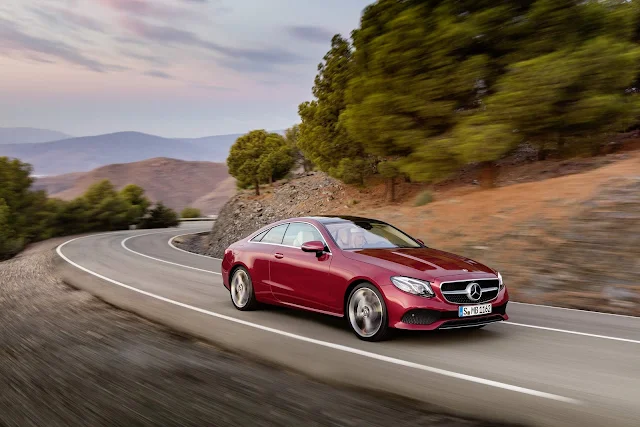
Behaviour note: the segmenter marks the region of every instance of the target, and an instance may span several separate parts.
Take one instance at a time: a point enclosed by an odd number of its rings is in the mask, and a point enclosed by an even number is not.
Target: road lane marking
[[[640,340],[627,339],[625,338],[607,336],[567,330],[533,325],[517,323],[509,321],[503,322],[497,322],[506,325],[512,325],[517,326],[537,329],[555,332],[558,332],[576,335],[611,340],[632,343],[636,344],[640,344]]]
[[[581,405],[581,401],[563,396],[513,385],[429,366],[378,354],[343,345],[315,339],[250,322],[244,320],[207,310],[177,301],[136,288],[94,272],[76,263],[65,256],[61,251],[64,246],[77,240],[92,236],[86,236],[72,239],[57,246],[56,251],[60,257],[73,266],[94,276],[113,284],[161,301],[203,314],[271,333],[316,345],[341,351],[396,365],[436,374],[488,386],[570,404]]]
[[[133,238],[141,237],[150,235],[168,233],[168,230],[163,232],[154,232],[142,234],[137,234],[126,238],[121,241],[121,246],[126,250],[137,255],[160,262],[193,270],[216,275],[221,275],[221,273],[209,270],[202,269],[173,262],[161,259],[154,257],[135,251],[131,249],[126,246],[126,242]]]
[[[184,233],[186,234],[182,234],[174,236],[169,239],[168,244],[170,247],[174,249],[191,255],[198,256],[210,259],[222,261],[222,259],[209,256],[200,254],[182,249],[176,246],[173,242],[176,238],[185,236],[190,235],[197,234],[199,233]]]
[[[526,303],[521,302],[511,301],[510,304],[523,305],[531,306],[536,307],[540,307],[554,309],[570,311],[581,312],[590,314],[594,314],[611,316],[636,319],[640,321],[640,317],[631,315],[627,315],[611,313],[602,312],[591,310],[577,309],[573,308],[552,306],[546,305]]]

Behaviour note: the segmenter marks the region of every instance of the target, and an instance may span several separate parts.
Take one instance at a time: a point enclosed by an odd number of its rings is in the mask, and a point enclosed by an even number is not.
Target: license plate
[[[460,317],[476,316],[481,315],[490,314],[492,311],[492,304],[482,304],[484,305],[466,306],[460,306],[458,312]]]

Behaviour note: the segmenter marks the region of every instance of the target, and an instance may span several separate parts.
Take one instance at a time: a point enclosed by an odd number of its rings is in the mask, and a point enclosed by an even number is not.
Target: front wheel
[[[347,305],[347,315],[351,328],[359,339],[366,341],[381,341],[387,338],[389,334],[388,319],[387,311],[384,299],[376,287],[369,283],[363,283],[356,286],[350,293]]]
[[[257,304],[251,278],[247,270],[243,267],[239,267],[234,272],[231,279],[230,290],[231,299],[234,305],[238,310],[245,311],[254,310],[257,306]]]

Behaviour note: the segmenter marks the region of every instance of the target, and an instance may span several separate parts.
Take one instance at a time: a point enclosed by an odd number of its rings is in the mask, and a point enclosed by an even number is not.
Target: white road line
[[[156,234],[168,233],[166,231],[164,232],[155,232],[143,234],[138,234],[126,238],[121,242],[121,246],[126,250],[137,255],[160,262],[180,267],[211,274],[217,275],[221,275],[221,273],[209,270],[202,269],[173,262],[161,259],[144,254],[133,250],[127,247],[126,244],[127,241],[133,238],[146,236]]]
[[[535,304],[512,301],[509,304],[524,305],[536,307],[540,307],[554,309],[570,311],[580,312],[592,314],[612,316],[619,317],[628,318],[632,318],[640,321],[640,317],[631,315],[626,315],[611,313],[602,312],[591,310],[587,310],[571,308],[563,307],[551,306],[547,305]]]
[[[567,330],[560,329],[540,326],[525,324],[517,323],[509,321],[503,322],[498,322],[499,324],[510,325],[518,326],[549,331],[565,333],[575,335],[611,340],[632,343],[636,344],[640,344],[640,340],[636,340],[617,337],[607,336]]]
[[[189,235],[198,234],[196,233],[184,233],[186,234],[182,234],[171,237],[168,242],[168,245],[172,248],[179,251],[192,255],[202,257],[209,259],[217,260],[222,261],[222,259],[209,256],[196,253],[192,252],[176,247],[173,242],[176,238],[185,236]]]
[[[113,284],[147,296],[168,303],[203,314],[279,335],[305,342],[385,362],[396,365],[441,375],[449,377],[507,390],[566,403],[579,405],[583,403],[578,400],[558,395],[535,390],[486,379],[437,368],[370,352],[342,345],[315,339],[268,327],[193,306],[173,300],[127,285],[94,272],[72,261],[62,253],[62,247],[74,241],[91,236],[85,236],[67,241],[58,246],[56,250],[59,256],[73,266],[94,276]]]

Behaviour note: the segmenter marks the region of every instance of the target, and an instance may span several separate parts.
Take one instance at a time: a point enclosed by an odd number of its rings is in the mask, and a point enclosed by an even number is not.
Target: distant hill
[[[222,135],[191,139],[172,139],[136,132],[120,132],[109,134],[72,138],[37,144],[12,144],[0,145],[0,156],[14,157],[33,165],[35,175],[56,175],[74,172],[86,172],[102,166],[118,163],[135,162],[156,157],[164,157],[183,160],[224,162],[232,145],[241,134]]]
[[[10,128],[0,128],[0,145],[9,144],[40,143],[54,141],[69,138],[72,136],[61,132],[51,130],[25,127],[12,127]]]
[[[152,201],[161,201],[170,207],[179,211],[188,206],[200,208],[204,215],[216,214],[224,203],[236,192],[235,181],[228,173],[227,164],[199,161],[186,161],[160,157],[137,162],[104,166],[89,172],[37,178],[34,184],[35,190],[46,190],[49,196],[66,200],[70,200],[83,194],[91,184],[107,178],[119,189],[128,184],[136,184],[144,188]]]

